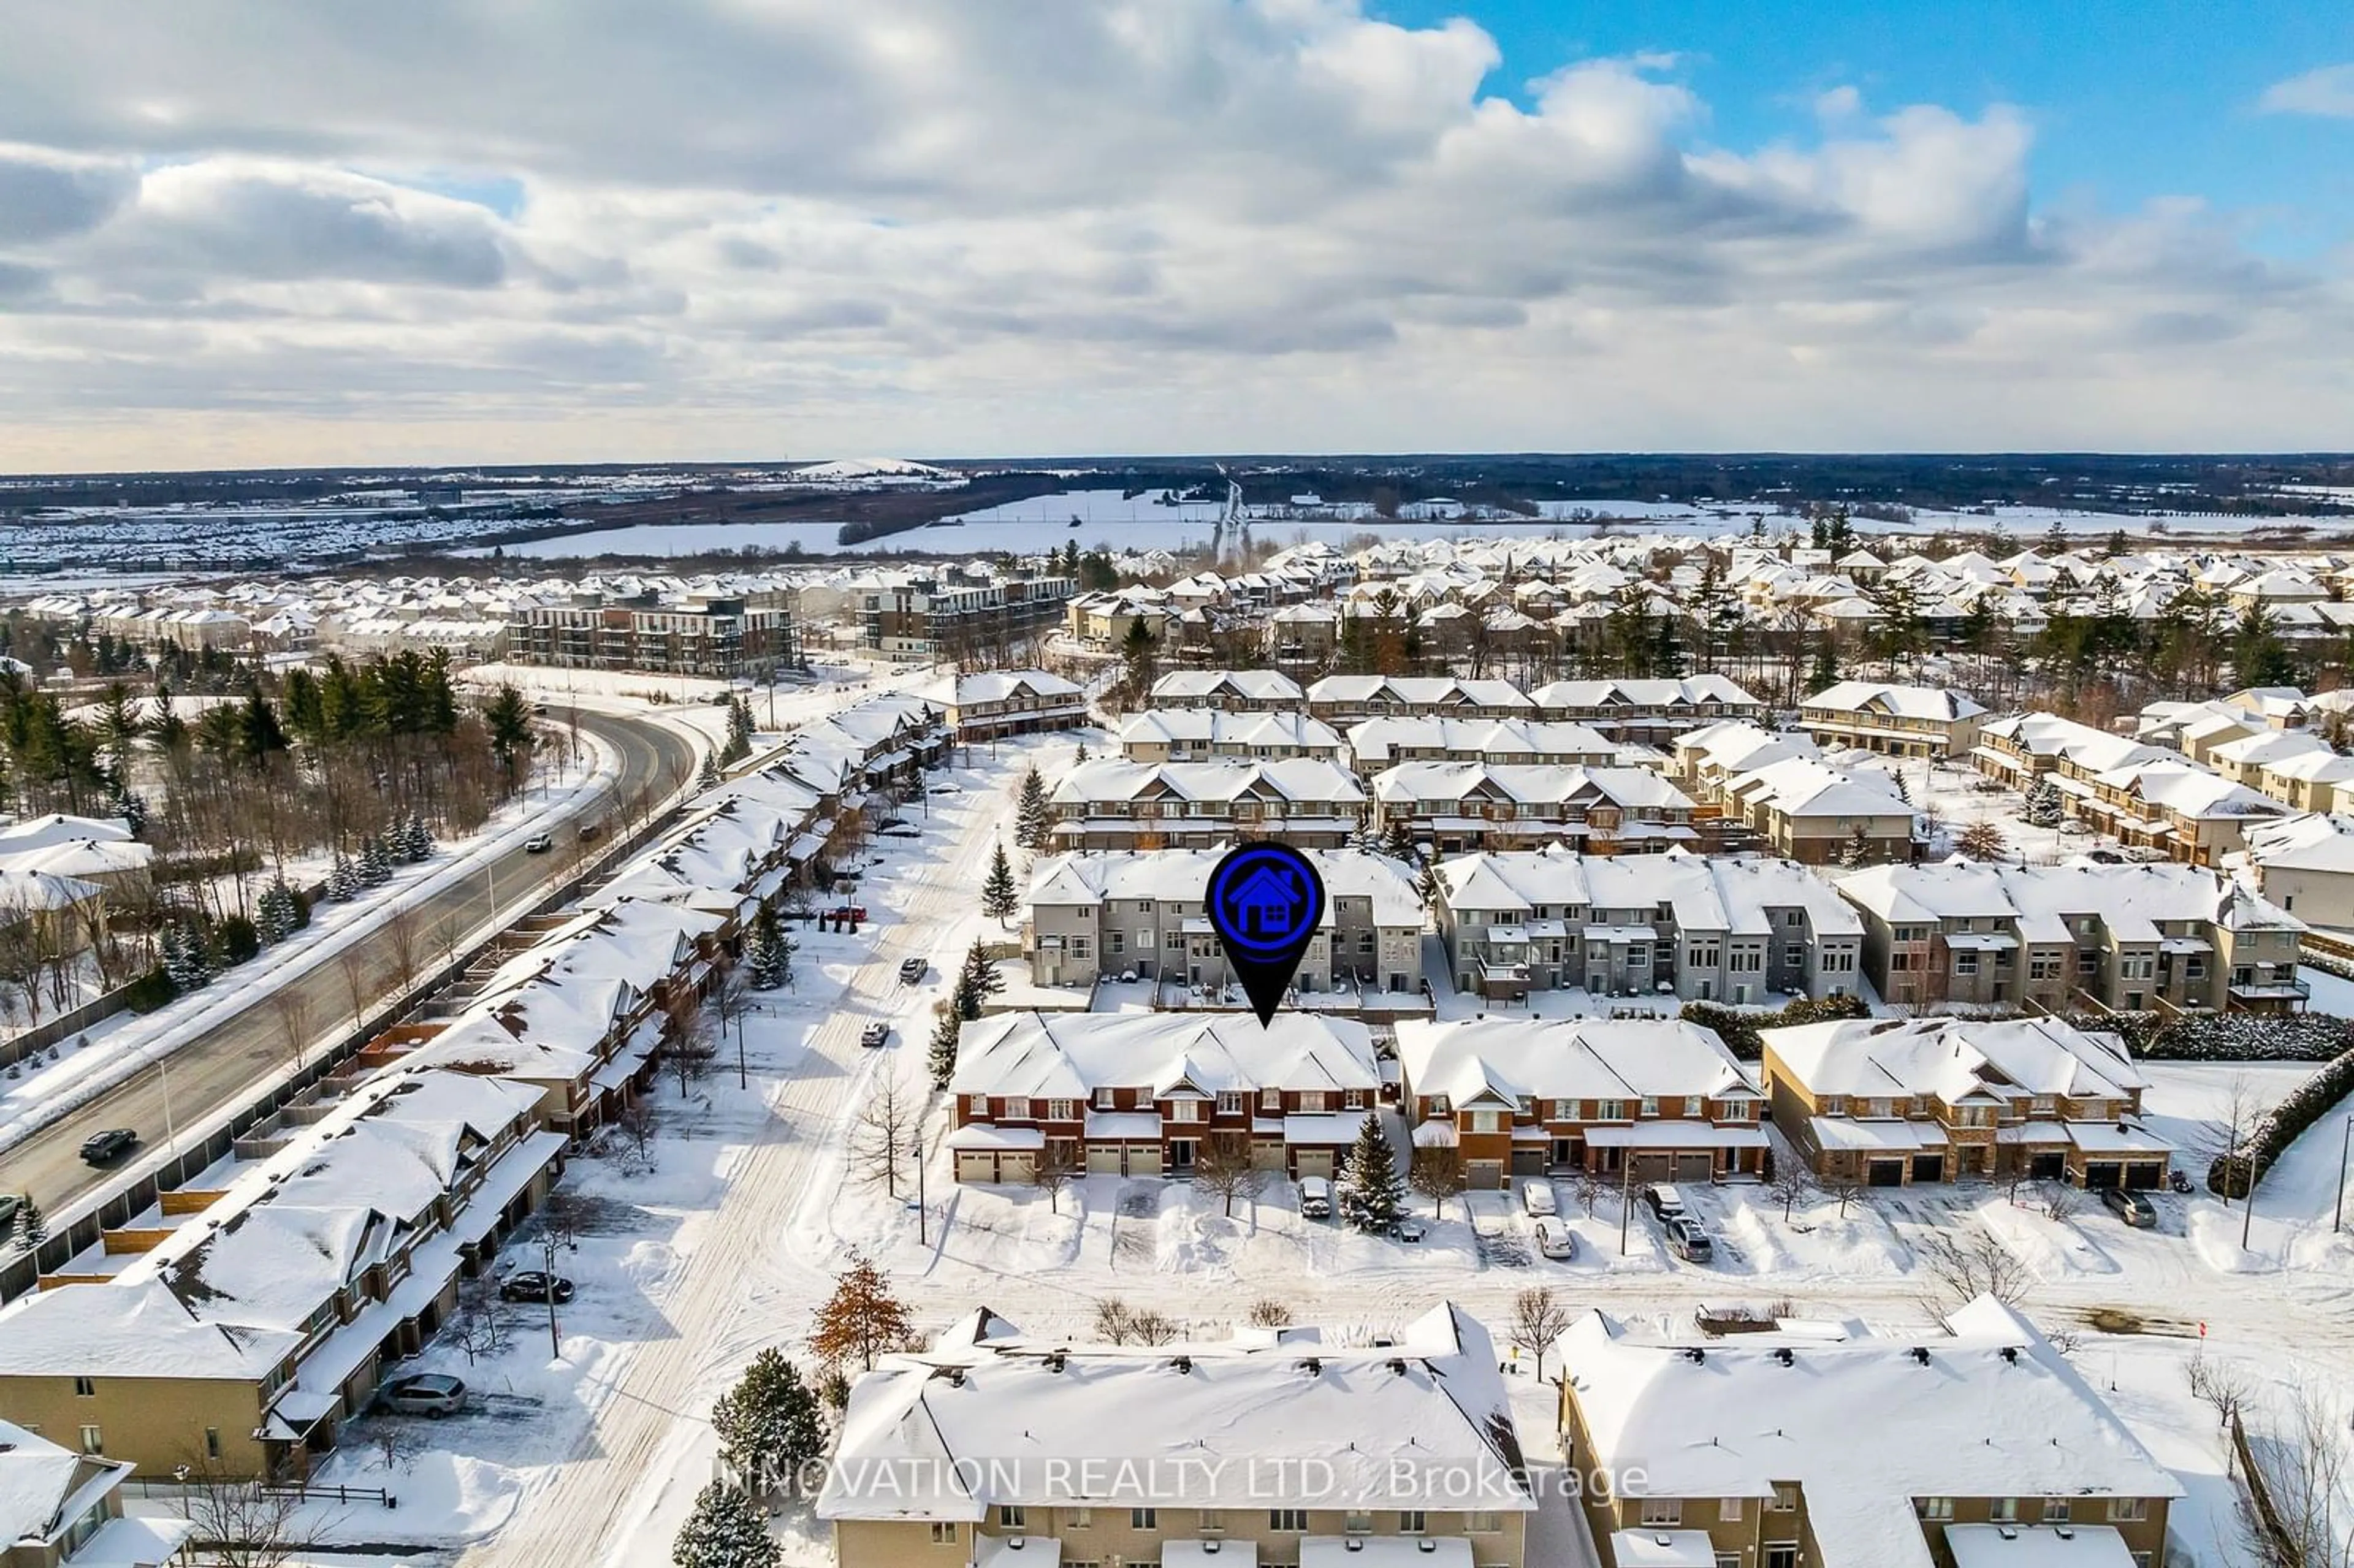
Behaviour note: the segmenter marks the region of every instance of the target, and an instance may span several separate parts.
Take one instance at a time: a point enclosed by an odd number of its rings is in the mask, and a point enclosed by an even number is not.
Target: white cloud
[[[2035,127],[2023,111],[1911,105],[1870,118],[1847,89],[1824,95],[1814,143],[1726,148],[1670,55],[1572,62],[1534,82],[1525,109],[1490,91],[1497,46],[1469,22],[1414,30],[1365,19],[1352,0],[586,0],[557,10],[420,0],[392,14],[281,0],[178,0],[128,33],[58,6],[28,12],[0,71],[0,417],[44,462],[202,461],[270,444],[286,461],[811,452],[1656,447],[2327,444],[2354,347],[2346,280],[2260,260],[2204,207],[2169,203],[2122,219],[2038,209],[2027,176]],[[2230,358],[2187,371],[2183,356],[2228,340]]]
[[[2354,119],[2354,62],[2318,68],[2273,84],[2259,98],[2258,106],[2262,111]]]

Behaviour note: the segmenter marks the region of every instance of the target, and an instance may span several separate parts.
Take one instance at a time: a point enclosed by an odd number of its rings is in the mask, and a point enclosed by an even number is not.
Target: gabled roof
[[[1513,1102],[1524,1095],[1534,1098],[1617,1099],[1755,1097],[1759,1087],[1712,1031],[1676,1019],[1606,1020],[1486,1017],[1469,1021],[1405,1021],[1397,1026],[1397,1051],[1405,1079],[1416,1096],[1445,1095],[1459,1104],[1489,1089]]]
[[[1376,1090],[1381,1081],[1369,1032],[1363,1023],[1317,1013],[1278,1012],[1266,1028],[1251,1013],[1218,1012],[1124,1014],[1014,1012],[964,1024],[949,1090],[958,1095],[1083,1098],[1097,1086],[1152,1088],[1182,1079],[1205,1093],[1266,1088]]]
[[[1934,1018],[1906,1021],[1856,1019],[1767,1030],[1761,1036],[1793,1077],[1813,1093],[1872,1097],[1933,1095],[1952,1105],[1982,1092],[2005,1099],[2013,1088],[2031,1096],[2062,1096],[2078,1098],[2121,1098],[2147,1086],[2144,1073],[2113,1037],[2090,1034],[2053,1018],[1998,1021]]]

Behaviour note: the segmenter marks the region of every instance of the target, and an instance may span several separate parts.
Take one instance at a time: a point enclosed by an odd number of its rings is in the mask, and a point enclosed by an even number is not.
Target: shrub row
[[[1735,1059],[1749,1064],[1762,1060],[1761,1031],[1813,1022],[1869,1016],[1869,1009],[1860,997],[1848,995],[1819,999],[1797,998],[1776,1012],[1746,1011],[1707,1001],[1687,1001],[1680,1011],[1681,1019],[1716,1032]]]
[[[2296,1139],[2354,1092],[2354,1050],[2349,1050],[2326,1065],[2255,1122],[2237,1150],[2211,1163],[2206,1179],[2210,1191],[2244,1198],[2253,1183],[2265,1177]]]

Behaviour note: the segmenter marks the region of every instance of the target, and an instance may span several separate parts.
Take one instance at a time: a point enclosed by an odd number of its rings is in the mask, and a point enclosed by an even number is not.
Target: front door
[[[1188,1139],[1172,1139],[1170,1146],[1170,1174],[1179,1177],[1191,1176],[1193,1168],[1198,1140]]]

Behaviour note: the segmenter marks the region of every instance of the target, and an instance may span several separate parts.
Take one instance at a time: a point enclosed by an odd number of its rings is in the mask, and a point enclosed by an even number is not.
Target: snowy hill
[[[964,475],[907,460],[881,458],[838,460],[795,469],[789,477],[797,483],[850,487],[897,485],[951,486],[965,483]]]

